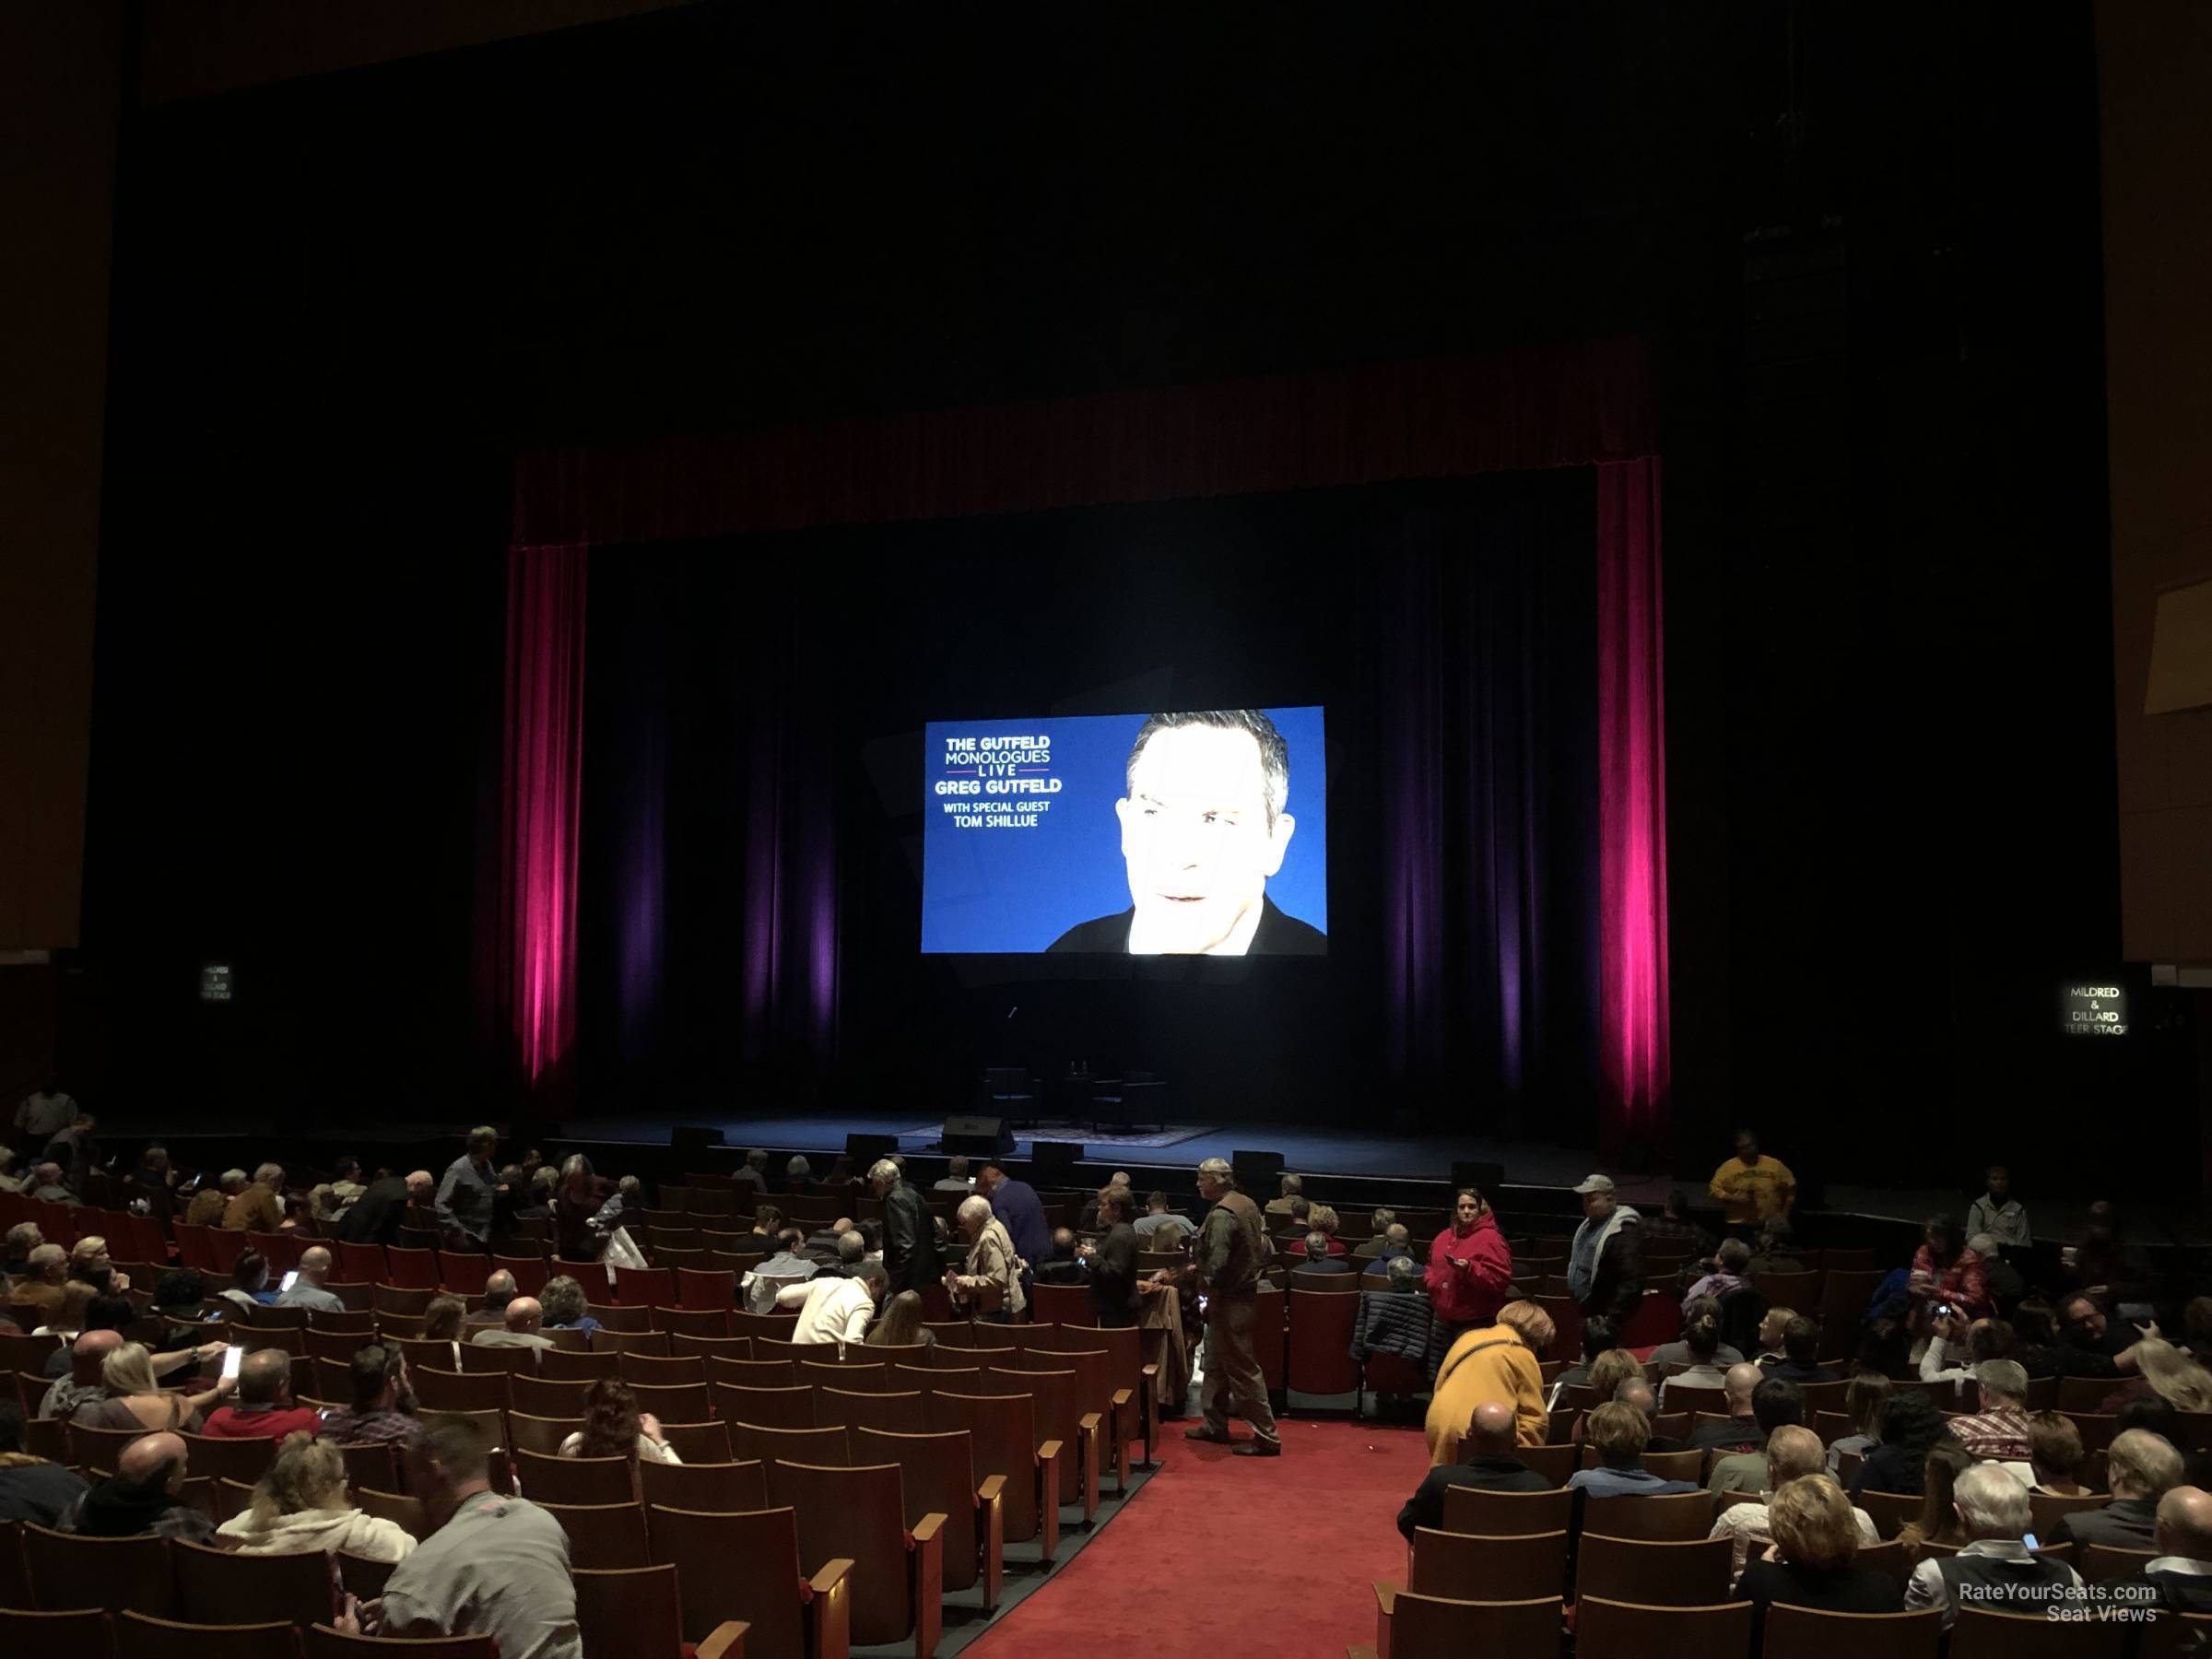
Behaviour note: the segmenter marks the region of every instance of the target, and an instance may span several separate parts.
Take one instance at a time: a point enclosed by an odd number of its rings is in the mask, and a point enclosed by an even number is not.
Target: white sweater
[[[398,1562],[415,1550],[417,1540],[394,1523],[350,1508],[305,1511],[276,1516],[266,1528],[257,1525],[251,1509],[219,1526],[218,1535],[244,1554],[286,1554],[341,1550],[379,1561]]]

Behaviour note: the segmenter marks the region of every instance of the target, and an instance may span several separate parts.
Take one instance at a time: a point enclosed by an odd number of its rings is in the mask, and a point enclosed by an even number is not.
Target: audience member
[[[1535,1302],[1524,1300],[1508,1302],[1497,1312],[1495,1324],[1465,1331],[1450,1345],[1434,1381],[1424,1427],[1433,1466],[1458,1460],[1460,1441],[1477,1406],[1486,1401],[1504,1401],[1514,1410],[1516,1444],[1545,1445],[1549,1425],[1538,1360],[1554,1341],[1556,1331],[1550,1316]]]
[[[90,1172],[100,1164],[93,1144],[94,1116],[79,1108],[71,1122],[51,1138],[42,1151],[48,1164],[59,1170],[58,1182],[76,1199],[83,1198]]]
[[[1373,1261],[1384,1253],[1389,1230],[1399,1223],[1395,1210],[1385,1206],[1375,1208],[1371,1217],[1370,1236],[1352,1249],[1351,1253],[1356,1261]]]
[[[29,1254],[45,1241],[36,1223],[23,1222],[11,1227],[6,1230],[5,1245],[5,1272],[11,1279],[24,1277],[29,1270]]]
[[[2013,1358],[2018,1342],[2013,1326],[2005,1320],[1992,1317],[1969,1321],[1956,1316],[1936,1321],[1919,1364],[1919,1374],[1924,1381],[1957,1382],[1973,1379],[1979,1366],[1990,1360]],[[1952,1363],[1963,1355],[1964,1364]]]
[[[2172,1612],[2212,1614],[2212,1495],[2193,1485],[2170,1489],[2159,1501],[2154,1536],[2156,1556],[2145,1565],[2138,1581],[2155,1592],[2157,1604]]]
[[[1302,1182],[1300,1176],[1284,1171],[1280,1177],[1280,1194],[1264,1206],[1264,1214],[1271,1219],[1290,1217],[1292,1201],[1302,1195]]]
[[[744,1275],[740,1284],[747,1311],[760,1315],[771,1312],[778,1293],[788,1286],[803,1284],[812,1278],[818,1265],[804,1251],[805,1234],[795,1227],[786,1227],[777,1235],[775,1252]]]
[[[486,1276],[484,1298],[478,1308],[466,1313],[463,1321],[464,1331],[501,1326],[505,1324],[507,1309],[517,1294],[518,1282],[511,1271],[500,1267]]]
[[[2163,1437],[2137,1428],[2116,1434],[2108,1452],[2107,1485],[2113,1500],[2099,1510],[2077,1510],[2062,1516],[2053,1530],[2052,1543],[2100,1544],[2137,1550],[2154,1547],[2158,1502],[2169,1491],[2183,1483],[2183,1455]]]
[[[2081,1583],[2074,1569],[2062,1561],[2031,1554],[2024,1540],[2031,1518],[2028,1493],[2016,1479],[1993,1465],[1980,1464],[1962,1472],[1955,1482],[1954,1507],[1965,1542],[1956,1554],[1930,1558],[1916,1565],[1905,1590],[1906,1609],[1938,1608],[1947,1630],[1962,1606],[2025,1615],[2064,1605]]]
[[[219,1224],[224,1230],[275,1232],[286,1226],[281,1196],[285,1171],[278,1164],[265,1163],[255,1169],[252,1182],[228,1200]]]
[[[1801,1423],[1803,1413],[1803,1396],[1798,1385],[1769,1375],[1757,1384],[1751,1394],[1752,1415],[1762,1441],[1759,1450],[1715,1455],[1711,1469],[1708,1487],[1716,1496],[1730,1491],[1759,1492],[1767,1490],[1765,1448],[1775,1430]]]
[[[1381,1232],[1353,1253],[1355,1259],[1367,1258],[1367,1265],[1362,1270],[1362,1276],[1387,1279],[1391,1263],[1399,1259],[1411,1259],[1411,1239],[1406,1227],[1394,1220],[1383,1228]]]
[[[1051,1249],[1051,1230],[1036,1191],[1028,1182],[1012,1179],[996,1161],[985,1163],[977,1180],[976,1194],[985,1198],[1015,1251],[1026,1263],[1048,1259]]]
[[[793,1343],[858,1343],[864,1340],[877,1304],[887,1293],[888,1280],[881,1264],[863,1261],[850,1277],[840,1277],[787,1286],[776,1294],[775,1304],[782,1308],[797,1308],[799,1314],[790,1336]]]
[[[1967,1247],[1982,1259],[1984,1279],[1991,1303],[1999,1316],[2006,1316],[2028,1295],[2028,1285],[2020,1270],[2000,1254],[2000,1241],[1987,1233],[1975,1233],[1969,1236]]]
[[[185,1224],[196,1226],[220,1226],[230,1202],[244,1191],[248,1182],[245,1171],[238,1168],[225,1171],[213,1184],[203,1184],[187,1204],[184,1215]]]
[[[216,1542],[215,1523],[182,1499],[188,1470],[188,1447],[177,1433],[164,1430],[147,1434],[126,1444],[119,1453],[114,1475],[91,1486],[65,1519],[61,1529],[87,1536],[117,1538],[150,1535],[204,1544]]]
[[[972,1192],[974,1182],[970,1171],[970,1162],[965,1155],[954,1155],[947,1159],[947,1173],[933,1184],[932,1191],[958,1193],[964,1194]]]
[[[381,1562],[401,1562],[417,1548],[416,1539],[393,1521],[366,1514],[349,1502],[344,1457],[335,1445],[319,1443],[306,1433],[296,1433],[281,1441],[269,1469],[257,1483],[249,1507],[216,1529],[218,1541],[241,1555],[285,1555],[338,1551]]]
[[[77,1407],[69,1419],[83,1427],[102,1429],[199,1430],[208,1408],[234,1392],[235,1383],[228,1378],[197,1394],[166,1392],[156,1382],[147,1350],[141,1344],[127,1342],[107,1353],[101,1363],[101,1381],[107,1397]]]
[[[453,1368],[458,1370],[460,1365],[459,1349],[465,1328],[465,1303],[460,1299],[446,1293],[433,1298],[425,1308],[422,1340],[445,1341],[452,1345]]]
[[[1947,1439],[1932,1444],[1924,1463],[1922,1505],[1913,1519],[1901,1524],[1898,1536],[1909,1559],[1917,1560],[1930,1545],[1957,1547],[1965,1541],[1954,1506],[1957,1477],[1977,1462],[1959,1442]]]
[[[84,1313],[80,1334],[100,1331],[125,1333],[139,1320],[135,1305],[127,1295],[99,1295],[91,1298]],[[222,1356],[228,1345],[218,1340],[156,1350],[149,1344],[149,1362],[157,1378],[166,1378],[179,1371],[193,1368]],[[73,1374],[73,1347],[58,1347],[43,1370],[49,1379]]]
[[[1618,1335],[1616,1324],[1609,1317],[1601,1315],[1585,1320],[1581,1335],[1582,1353],[1578,1360],[1558,1374],[1553,1381],[1554,1399],[1560,1397],[1560,1391],[1568,1387],[1590,1384],[1592,1367],[1601,1356],[1618,1347]]]
[[[1688,1368],[1662,1379],[1659,1395],[1661,1408],[1665,1410],[1668,1388],[1677,1385],[1687,1388],[1726,1388],[1728,1371],[1746,1363],[1739,1353],[1720,1344],[1718,1303],[1709,1297],[1695,1300],[1696,1312],[1687,1321],[1682,1338],[1675,1346]],[[1733,1360],[1723,1360],[1723,1353],[1736,1355]],[[1659,1361],[1656,1350],[1653,1360]],[[1755,1375],[1758,1367],[1749,1367]]]
[[[559,1445],[558,1455],[567,1458],[621,1457],[664,1464],[680,1464],[682,1459],[666,1441],[658,1419],[653,1413],[641,1411],[635,1394],[627,1382],[604,1377],[593,1382],[585,1394],[583,1428],[568,1435]]]
[[[57,1078],[49,1077],[18,1104],[12,1122],[26,1147],[42,1148],[75,1122],[77,1115],[76,1101],[64,1090]]]
[[[604,1254],[607,1230],[620,1216],[619,1193],[608,1182],[596,1175],[587,1156],[574,1152],[560,1164],[550,1198],[550,1222],[556,1253],[563,1262],[597,1263]],[[612,1216],[606,1214],[609,1204],[617,1205]]]
[[[1801,1314],[1785,1321],[1782,1333],[1782,1359],[1766,1370],[1771,1379],[1799,1383],[1816,1383],[1843,1380],[1841,1373],[1817,1362],[1820,1343],[1820,1328],[1815,1321]]]
[[[1957,1223],[1942,1217],[1934,1217],[1924,1224],[1924,1240],[1913,1259],[1907,1287],[1912,1308],[1909,1323],[1916,1334],[1930,1335],[1939,1320],[1959,1317],[1971,1320],[1992,1316],[1995,1310],[1990,1299],[1981,1257],[1966,1246]]]
[[[876,1161],[868,1171],[869,1188],[884,1206],[883,1265],[892,1290],[912,1289],[920,1292],[940,1281],[944,1269],[935,1240],[927,1201],[917,1188],[903,1179],[898,1166],[887,1158]]]
[[[1585,1442],[1595,1450],[1600,1460],[1595,1467],[1578,1470],[1567,1482],[1568,1488],[1594,1496],[1655,1495],[1693,1492],[1699,1489],[1692,1482],[1662,1478],[1644,1467],[1641,1460],[1650,1440],[1650,1424],[1642,1414],[1624,1405],[1609,1401],[1594,1408],[1585,1417]]]
[[[334,1224],[341,1220],[369,1191],[359,1160],[349,1155],[342,1155],[334,1161],[332,1180],[316,1190],[324,1195],[314,1212],[318,1220],[326,1224]]]
[[[344,1312],[347,1304],[325,1288],[333,1269],[333,1260],[328,1248],[313,1244],[300,1253],[296,1280],[290,1289],[280,1291],[275,1304],[278,1306],[296,1306],[326,1312]]]
[[[64,1183],[64,1171],[61,1165],[51,1161],[41,1161],[32,1171],[27,1190],[33,1198],[41,1202],[73,1206],[78,1202],[76,1194]]]
[[[1444,1491],[1455,1486],[1485,1490],[1527,1492],[1550,1489],[1550,1482],[1517,1458],[1514,1408],[1505,1401],[1490,1400],[1477,1406],[1459,1441],[1456,1461],[1432,1465],[1396,1518],[1399,1532],[1411,1543],[1417,1527],[1442,1528]]]
[[[733,1182],[748,1189],[756,1195],[767,1190],[768,1152],[763,1148],[754,1147],[747,1151],[744,1161],[732,1174]]]
[[[488,1251],[499,1198],[506,1192],[490,1159],[499,1141],[495,1128],[480,1124],[468,1134],[464,1154],[448,1166],[440,1182],[433,1205],[451,1244],[480,1253]]]
[[[1078,1285],[1086,1282],[1087,1275],[1075,1230],[1063,1227],[1054,1230],[1052,1236],[1053,1248],[1051,1256],[1043,1263],[1030,1263],[1031,1281],[1059,1285]]]
[[[1721,1307],[1717,1298],[1688,1298],[1683,1304],[1684,1335],[1653,1348],[1646,1364],[1663,1373],[1670,1367],[1701,1368],[1712,1371],[1712,1376],[1688,1383],[1692,1386],[1724,1386],[1724,1368],[1745,1362],[1746,1355],[1719,1339]],[[1711,1321],[1712,1347],[1709,1354],[1693,1353],[1689,1337],[1700,1320]]]
[[[1893,1394],[1883,1409],[1880,1441],[1863,1460],[1851,1491],[1854,1503],[1863,1492],[1873,1491],[1918,1496],[1921,1492],[1928,1447],[1948,1437],[1948,1425],[1943,1414],[1924,1391],[1910,1390]]]
[[[71,1248],[67,1277],[91,1286],[98,1292],[124,1292],[130,1288],[129,1277],[113,1268],[106,1240],[101,1234],[81,1236]]]
[[[1731,1583],[1733,1588],[1744,1572],[1748,1557],[1771,1544],[1771,1497],[1795,1479],[1823,1472],[1825,1453],[1816,1432],[1799,1424],[1779,1425],[1771,1435],[1764,1455],[1765,1480],[1758,1489],[1769,1495],[1757,1502],[1738,1502],[1720,1511],[1707,1536],[1730,1538],[1732,1547]],[[1876,1545],[1881,1540],[1875,1524],[1863,1509],[1849,1509],[1862,1545]]]
[[[2159,1336],[2146,1336],[2128,1350],[2138,1375],[2106,1396],[2097,1408],[2102,1414],[2115,1414],[2135,1401],[2155,1399],[2178,1411],[2194,1413],[2212,1411],[2212,1374],[2184,1351]]]
[[[1735,1135],[1735,1156],[1719,1166],[1709,1182],[1709,1194],[1721,1204],[1727,1225],[1747,1234],[1777,1218],[1788,1219],[1795,1203],[1796,1182],[1788,1166],[1761,1153],[1755,1133],[1747,1127]]]
[[[1782,1605],[1841,1613],[1878,1613],[1902,1610],[1902,1589],[1895,1576],[1880,1569],[1857,1566],[1855,1557],[1864,1541],[1857,1512],[1832,1478],[1821,1474],[1807,1474],[1790,1480],[1769,1499],[1766,1521],[1773,1542],[1758,1559],[1748,1561],[1735,1586],[1735,1598],[1753,1603],[1759,1633],[1754,1638],[1755,1652],[1763,1642],[1763,1623],[1768,1606]]]
[[[1851,1423],[1851,1431],[1830,1441],[1827,1453],[1827,1467],[1831,1474],[1840,1471],[1841,1458],[1846,1453],[1865,1457],[1878,1441],[1881,1418],[1893,1388],[1891,1380],[1879,1372],[1859,1371],[1852,1375],[1844,1398],[1844,1414]]]
[[[585,1293],[580,1282],[573,1277],[564,1274],[549,1277],[539,1296],[543,1329],[577,1329],[587,1333],[603,1328],[601,1323],[590,1313]]]
[[[347,1209],[332,1230],[341,1241],[391,1246],[398,1243],[399,1230],[410,1207],[428,1209],[434,1206],[436,1183],[429,1171],[418,1170],[402,1178],[387,1174],[371,1182],[359,1198]]]
[[[1308,1234],[1304,1241],[1304,1259],[1296,1263],[1294,1272],[1307,1275],[1319,1274],[1332,1275],[1351,1274],[1357,1270],[1344,1254],[1332,1253],[1332,1245],[1340,1251],[1342,1247],[1324,1233],[1317,1230]]]
[[[322,1421],[322,1437],[339,1446],[382,1443],[406,1448],[423,1432],[423,1425],[416,1416],[417,1403],[408,1379],[403,1351],[394,1343],[367,1342],[356,1349],[348,1364],[351,1405],[330,1411]]]
[[[1764,1375],[1755,1364],[1746,1363],[1729,1367],[1724,1375],[1726,1422],[1704,1424],[1694,1429],[1686,1442],[1688,1449],[1710,1449],[1722,1454],[1763,1451],[1766,1438],[1754,1411],[1754,1398]]]
[[[210,1438],[265,1438],[281,1441],[295,1432],[315,1435],[322,1429],[318,1412],[292,1401],[289,1355],[281,1348],[263,1348],[245,1355],[239,1368],[235,1400],[210,1412],[201,1433]]]
[[[2023,1206],[2011,1195],[2008,1168],[2001,1164],[1993,1164],[1986,1172],[1986,1193],[1969,1206],[1963,1230],[1970,1240],[1975,1235],[1987,1235],[1999,1244],[2026,1248],[2032,1244],[2032,1233]]]
[[[809,1195],[814,1192],[815,1184],[809,1160],[802,1155],[794,1155],[788,1160],[785,1168],[782,1190],[790,1194]]]
[[[1670,1188],[1657,1217],[1645,1217],[1641,1223],[1641,1241],[1647,1253],[1682,1254],[1694,1260],[1710,1255],[1713,1245],[1710,1236],[1691,1219],[1688,1200],[1682,1190]]]
[[[8,1292],[13,1302],[32,1307],[41,1321],[50,1324],[61,1312],[66,1299],[65,1283],[70,1253],[56,1243],[40,1243],[28,1253],[25,1276],[15,1282]]]
[[[1976,1459],[2025,1462],[2030,1455],[2030,1431],[2025,1402],[2029,1381],[2024,1369],[2012,1359],[1993,1359],[1983,1362],[1976,1371],[1979,1396],[1979,1411],[1951,1419],[1950,1431]]]
[[[1617,1382],[1609,1395],[1614,1402],[1630,1406],[1654,1424],[1654,1431],[1646,1448],[1648,1453],[1671,1453],[1688,1449],[1679,1439],[1660,1435],[1655,1430],[1657,1410],[1656,1394],[1648,1381],[1640,1374]],[[1615,1350],[1626,1355],[1628,1350]]]
[[[468,1340],[475,1346],[526,1347],[542,1351],[557,1345],[540,1333],[543,1305],[535,1298],[516,1296],[507,1303],[500,1328],[477,1330]]]
[[[1173,1210],[1164,1191],[1156,1190],[1148,1195],[1147,1203],[1147,1213],[1132,1224],[1139,1237],[1147,1241],[1148,1248],[1155,1250],[1178,1248],[1182,1241],[1195,1233],[1196,1226],[1185,1216]]]
[[[1424,1277],[1439,1326],[1439,1340],[1450,1350],[1465,1333],[1494,1327],[1512,1293],[1512,1259],[1511,1250],[1487,1201],[1476,1188],[1465,1187],[1456,1194],[1453,1221],[1432,1242]],[[1465,1419],[1465,1410],[1454,1414],[1453,1433]]]
[[[86,1482],[69,1466],[30,1454],[24,1447],[24,1415],[19,1402],[12,1396],[0,1397],[0,1523],[29,1521],[54,1529],[88,1490]]]
[[[899,1292],[889,1297],[877,1321],[865,1338],[865,1346],[933,1348],[936,1344],[935,1334],[924,1324],[924,1303],[920,1293],[909,1290]]]
[[[521,1659],[582,1659],[566,1532],[549,1513],[524,1499],[502,1497],[489,1488],[490,1438],[467,1418],[443,1419],[424,1433],[408,1458],[408,1490],[422,1500],[429,1530],[418,1548],[394,1569],[380,1600],[359,1611],[361,1632],[392,1637],[489,1635],[501,1653]],[[339,1628],[357,1625],[350,1615]]]
[[[72,1419],[80,1407],[108,1399],[108,1392],[102,1378],[102,1368],[107,1358],[124,1346],[125,1339],[116,1329],[84,1333],[70,1346],[71,1373],[51,1384],[41,1398],[37,1417],[65,1421]]]
[[[1790,1322],[1798,1316],[1794,1309],[1778,1305],[1768,1308],[1757,1327],[1756,1347],[1753,1361],[1763,1371],[1783,1362],[1783,1340]]]
[[[2082,1496],[2089,1491],[2077,1478],[2087,1454],[2077,1426],[2070,1418],[2052,1409],[2032,1414],[2029,1419],[2030,1453],[2029,1458],[2033,1491],[2060,1496]]]
[[[1690,1317],[1691,1303],[1705,1299],[1719,1299],[1749,1287],[1747,1273],[1751,1247],[1740,1238],[1729,1238],[1721,1241],[1714,1253],[1712,1269],[1692,1284],[1682,1300],[1685,1321]]]
[[[1088,1246],[1088,1278],[1094,1320],[1100,1328],[1126,1328],[1140,1324],[1142,1295],[1137,1260],[1138,1240],[1131,1223],[1133,1194],[1126,1185],[1109,1185],[1099,1194],[1097,1219],[1103,1232],[1094,1244]]]
[[[994,1211],[991,1200],[982,1195],[980,1192],[960,1203],[956,1218],[966,1253],[962,1270],[947,1270],[945,1284],[957,1307],[972,1306],[981,1310],[974,1316],[996,1323],[1008,1323],[1025,1311],[1027,1303],[1022,1258],[1003,1219]],[[989,1292],[998,1292],[998,1306],[991,1307]],[[789,1291],[777,1299],[785,1306]],[[983,1177],[988,1178],[993,1167],[987,1165]]]
[[[1566,1275],[1570,1292],[1586,1318],[1603,1316],[1625,1323],[1641,1305],[1643,1290],[1639,1211],[1619,1202],[1614,1182],[1603,1173],[1593,1173],[1573,1189],[1582,1199],[1584,1217],[1571,1241]]]

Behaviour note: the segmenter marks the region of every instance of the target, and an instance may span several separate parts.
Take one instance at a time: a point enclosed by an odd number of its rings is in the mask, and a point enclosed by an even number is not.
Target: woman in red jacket
[[[1463,1188],[1456,1194],[1453,1225],[1439,1234],[1430,1248],[1425,1281],[1446,1349],[1464,1331],[1494,1325],[1499,1310],[1511,1299],[1512,1253],[1488,1204],[1475,1188]]]

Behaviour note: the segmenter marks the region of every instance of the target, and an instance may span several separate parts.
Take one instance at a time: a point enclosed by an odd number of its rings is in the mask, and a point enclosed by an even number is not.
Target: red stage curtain
[[[1597,503],[1601,930],[1600,1048],[1605,1088],[1600,1153],[1614,1157],[1634,1140],[1648,1149],[1663,1137],[1670,1106],[1665,794],[1659,462],[1655,457],[1601,466],[1597,469]]]
[[[498,996],[510,1028],[522,1077],[535,1090],[564,1086],[577,1028],[577,870],[582,797],[586,548],[581,544],[516,547],[510,549],[504,714],[501,912]]]

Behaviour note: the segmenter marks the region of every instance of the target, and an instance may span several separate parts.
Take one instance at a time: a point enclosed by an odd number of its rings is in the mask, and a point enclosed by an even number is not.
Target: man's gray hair
[[[1974,1235],[1968,1242],[1968,1249],[1983,1257],[1993,1256],[1998,1253],[2000,1247],[1994,1236],[1985,1232]]]
[[[499,1137],[496,1128],[488,1124],[480,1124],[471,1129],[467,1136],[467,1146],[472,1150],[483,1146],[496,1145]]]
[[[1308,1233],[1305,1241],[1307,1256],[1312,1260],[1326,1259],[1329,1254],[1329,1240],[1326,1234],[1317,1231]]]
[[[871,1182],[880,1182],[889,1184],[897,1184],[902,1176],[900,1166],[888,1158],[883,1158],[871,1164],[866,1176]]]
[[[810,1164],[804,1155],[795,1155],[787,1161],[786,1173],[788,1178],[805,1178],[810,1174]]]
[[[2018,1478],[1994,1463],[1978,1463],[1958,1474],[1952,1495],[1971,1539],[2018,1539],[2024,1536],[2032,1520],[2028,1490]]]
[[[957,1218],[963,1222],[980,1218],[988,1219],[994,1213],[989,1200],[980,1195],[971,1195],[961,1202],[957,1210]]]
[[[2012,1359],[1997,1359],[1985,1361],[1975,1368],[1975,1377],[1982,1386],[1994,1394],[2017,1402],[2025,1400],[2030,1381],[2023,1366]]]
[[[626,1200],[636,1196],[641,1193],[642,1187],[641,1178],[633,1174],[621,1176],[617,1184],[617,1193]]]
[[[2184,1463],[2180,1452],[2163,1436],[2146,1429],[2131,1429],[2114,1437],[2108,1453],[2107,1486],[2116,1496],[2124,1485],[2132,1495],[2155,1500],[2183,1481]]]
[[[1265,711],[1246,709],[1150,713],[1135,739],[1125,768],[1125,795],[1135,797],[1135,773],[1139,758],[1153,735],[1162,730],[1198,726],[1243,732],[1252,736],[1258,747],[1267,822],[1270,830],[1288,804],[1288,746]]]
[[[1197,1168],[1197,1175],[1233,1184],[1233,1171],[1231,1165],[1226,1160],[1217,1157],[1205,1159]]]
[[[865,1241],[858,1231],[847,1231],[838,1235],[837,1249],[841,1263],[849,1265],[862,1261],[866,1255]]]
[[[1409,1255],[1402,1255],[1391,1258],[1387,1270],[1387,1278],[1392,1291],[1418,1293],[1425,1291],[1425,1276],[1422,1267]]]
[[[746,1165],[756,1170],[765,1169],[768,1159],[768,1153],[762,1148],[749,1148],[746,1154]]]

